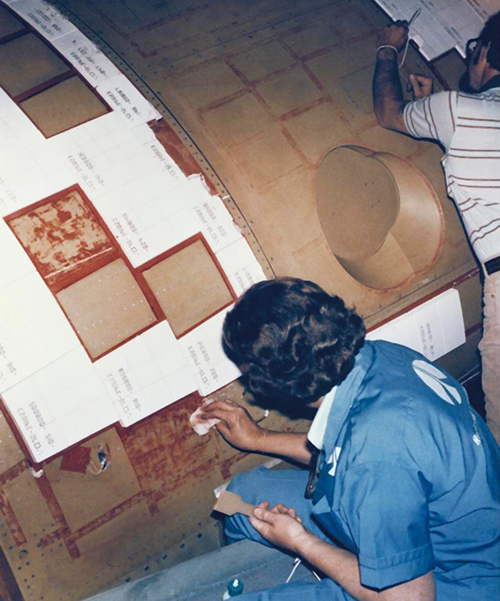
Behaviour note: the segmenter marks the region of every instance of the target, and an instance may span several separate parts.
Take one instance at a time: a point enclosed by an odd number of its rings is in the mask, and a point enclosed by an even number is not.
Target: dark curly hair
[[[223,347],[226,354],[239,368],[246,378],[248,389],[257,397],[272,399],[274,404],[291,403],[306,405],[318,400],[336,385],[344,380],[353,367],[356,354],[364,344],[365,328],[362,318],[346,307],[342,299],[336,296],[327,294],[321,287],[309,281],[288,277],[260,282],[248,289],[226,316],[223,331]]]
[[[480,34],[481,43],[485,46],[490,45],[487,56],[487,60],[491,67],[497,70],[500,70],[500,12],[498,12],[489,18]]]

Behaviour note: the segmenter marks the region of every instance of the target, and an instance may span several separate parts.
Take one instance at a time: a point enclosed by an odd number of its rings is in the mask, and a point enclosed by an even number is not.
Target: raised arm
[[[373,82],[373,97],[374,109],[378,122],[382,127],[404,133],[408,133],[403,117],[403,113],[406,103],[404,99],[398,68],[399,53],[404,49],[408,38],[408,28],[406,22],[399,21],[394,24],[388,26],[379,33],[377,40],[377,58]]]
[[[202,415],[202,419],[220,419],[220,423],[216,426],[219,432],[231,445],[244,451],[257,452],[265,454],[274,455],[308,465],[311,458],[311,452],[308,447],[306,433],[291,433],[270,431],[260,427],[252,418],[245,408],[229,401],[216,401],[206,406]]]

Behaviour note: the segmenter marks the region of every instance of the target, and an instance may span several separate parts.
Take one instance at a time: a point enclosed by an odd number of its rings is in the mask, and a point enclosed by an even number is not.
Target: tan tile
[[[146,57],[153,56],[159,53],[161,49],[173,45],[178,45],[179,43],[191,41],[190,38],[194,38],[199,32],[198,25],[186,18],[174,19],[167,17],[162,22],[153,24],[154,26],[144,28],[133,35],[134,44],[142,55]],[[160,54],[168,56],[168,52],[164,51]]]
[[[183,96],[189,105],[200,108],[245,89],[245,85],[225,63],[221,61],[214,61],[206,64],[202,67],[189,72],[176,78],[170,82],[170,86],[175,86],[176,90]]]
[[[271,42],[254,48],[248,51],[231,58],[231,60],[247,79],[254,81],[277,71],[291,65],[294,61],[293,57],[286,51],[280,43],[275,40]]]
[[[369,33],[374,28],[366,20],[362,18],[359,10],[352,9],[342,15],[340,15],[332,21],[332,24],[338,32],[340,32],[342,39],[358,38]]]
[[[97,95],[79,77],[74,76],[49,88],[38,94],[20,103],[21,107],[47,138],[103,115],[107,113],[108,109]]]
[[[32,33],[28,34],[0,45],[0,60],[2,67],[0,74],[0,85],[12,96],[16,96],[68,71],[68,67],[48,45]]]
[[[352,129],[355,129],[372,121],[375,119],[374,115],[362,112],[356,105],[346,91],[340,84],[340,79],[338,74],[333,66],[334,62],[333,53],[330,53],[307,62],[308,66],[321,83],[327,90],[335,104],[351,122]],[[366,79],[364,80],[369,89],[363,91],[366,102],[368,92],[371,92],[371,80],[368,86]]]
[[[96,358],[148,326],[155,322],[156,318],[143,292],[124,261],[120,259],[110,263],[57,293],[57,298],[91,356]]]
[[[320,98],[323,95],[305,71],[298,66],[290,71],[262,84],[257,85],[257,91],[262,97],[276,115],[282,115],[297,108],[304,106]]]
[[[284,42],[298,55],[302,57],[311,53],[332,45],[337,42],[338,35],[332,29],[328,21],[321,20],[311,24],[309,27],[301,29],[283,38]]]
[[[102,561],[106,561],[106,557],[113,557],[122,556],[128,554],[134,554],[134,548],[137,553],[137,540],[136,536],[124,536],[124,532],[136,531],[137,536],[142,528],[146,528],[151,520],[151,516],[146,503],[143,499],[142,501],[124,511],[111,520],[102,525],[77,541],[79,551],[85,556],[92,554],[101,557]]]
[[[214,314],[232,301],[232,296],[222,276],[208,251],[202,242],[198,240],[148,269],[143,272],[144,277],[155,295],[174,333],[179,336]]]
[[[376,60],[375,52],[376,52],[376,35],[370,35],[360,41],[348,43],[344,43],[337,46],[328,53],[327,63],[329,67],[334,73],[335,77],[340,78],[358,71],[370,65],[374,65]]]
[[[309,161],[316,165],[326,153],[333,148],[343,143],[348,143],[352,141],[352,134],[346,125],[341,119],[338,112],[331,104],[322,104],[285,122],[285,126]]]
[[[36,541],[45,534],[51,532],[54,528],[54,520],[33,476],[27,470],[12,481],[5,485],[5,494],[13,509],[17,519],[25,536],[28,541]]]
[[[269,114],[256,99],[252,94],[247,94],[219,107],[212,109],[203,115],[203,119],[215,136],[229,149],[233,149],[239,146],[260,132],[265,130],[273,121]]]
[[[277,127],[274,131],[270,129],[266,131],[265,135],[260,136],[234,153],[233,157],[242,170],[246,173],[252,186],[257,187],[264,185],[290,171],[301,164],[301,160],[281,131]]]

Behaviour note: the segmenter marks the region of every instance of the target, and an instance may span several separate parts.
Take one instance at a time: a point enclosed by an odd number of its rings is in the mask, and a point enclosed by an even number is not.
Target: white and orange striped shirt
[[[404,117],[406,128],[413,137],[434,139],[440,142],[447,151],[441,162],[445,171],[448,195],[455,201],[475,252],[481,264],[500,255],[500,87],[496,87],[475,95],[459,92],[441,92],[408,104],[405,108]]]

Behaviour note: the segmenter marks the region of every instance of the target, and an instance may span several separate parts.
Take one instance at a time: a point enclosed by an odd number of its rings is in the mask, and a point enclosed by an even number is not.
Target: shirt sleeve
[[[406,468],[402,465],[384,461],[373,461],[350,469],[344,474],[341,507],[342,516],[349,528],[354,541],[357,546],[361,581],[364,586],[380,590],[421,576],[432,570],[435,564],[430,538],[427,493],[428,484],[419,473]]]
[[[457,92],[439,92],[423,99],[412,102],[406,105],[403,116],[406,128],[412,137],[419,138],[426,138],[438,141],[448,150],[451,144],[451,140],[455,130],[457,103]]]

